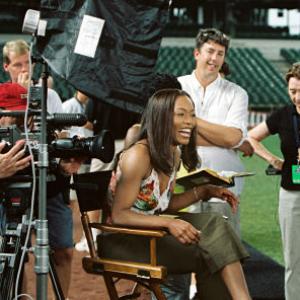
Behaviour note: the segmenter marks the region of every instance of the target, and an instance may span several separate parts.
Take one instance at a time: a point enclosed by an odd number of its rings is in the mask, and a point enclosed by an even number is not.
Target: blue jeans
[[[3,205],[1,203],[0,206],[0,235],[1,237],[4,233],[5,226],[6,220],[5,209]]]
[[[72,213],[71,209],[65,202],[62,193],[60,193],[55,196],[47,199],[47,214],[49,233],[49,244],[52,249],[73,248],[73,224]]]
[[[191,274],[172,274],[167,276],[167,280],[161,286],[162,291],[168,300],[189,300],[189,294],[191,279]],[[152,300],[156,300],[156,298],[152,293]]]

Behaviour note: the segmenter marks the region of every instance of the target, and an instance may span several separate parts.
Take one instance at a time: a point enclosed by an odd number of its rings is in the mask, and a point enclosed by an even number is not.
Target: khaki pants
[[[198,244],[190,245],[184,245],[171,235],[158,239],[157,246],[158,264],[166,266],[168,274],[183,274],[195,272],[198,280],[197,284],[198,288],[206,292],[201,299],[214,299],[223,300],[228,299],[229,294],[225,285],[218,272],[226,265],[249,256],[232,228],[224,218],[214,213],[201,213],[197,214],[183,213],[180,218],[190,223],[196,228],[201,229],[202,233],[201,239]],[[123,260],[129,260],[137,262],[149,262],[149,239],[138,236],[129,236],[120,234],[98,235],[98,250],[101,257]]]
[[[240,221],[240,212],[239,205],[236,213],[233,213],[231,207],[228,203],[223,201],[217,202],[207,201],[209,202],[202,202],[200,206],[200,212],[213,212],[218,213],[226,218],[228,218],[228,222],[231,224],[237,235],[241,238]]]
[[[285,294],[286,300],[298,300],[300,293],[300,223],[300,191],[288,191],[282,188],[281,187],[279,197],[279,216],[283,247],[284,252],[285,270]]]

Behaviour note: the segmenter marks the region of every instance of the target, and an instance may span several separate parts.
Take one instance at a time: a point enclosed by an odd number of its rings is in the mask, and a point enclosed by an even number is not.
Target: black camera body
[[[96,136],[85,138],[81,138],[77,136],[70,138],[57,138],[54,130],[50,127],[47,134],[49,157],[52,158],[69,158],[76,157],[97,158],[106,163],[110,162],[114,155],[114,140],[109,130],[103,130]],[[0,139],[6,143],[2,153],[8,152],[18,140],[25,139],[25,135],[19,127],[15,125],[2,128],[0,128]],[[38,138],[39,136],[39,132],[33,131],[28,134],[29,138],[28,142],[32,149],[35,158],[38,158],[39,148]],[[25,153],[30,153],[27,149]]]
[[[1,142],[5,142],[5,145],[2,151],[2,153],[6,153],[7,152],[12,148],[16,141],[20,140],[22,138],[20,129],[15,125],[11,125],[13,126],[10,126],[2,128],[0,126],[0,138]]]
[[[281,174],[281,170],[279,170],[275,168],[270,164],[265,171],[266,175],[272,176],[275,175],[279,175]]]
[[[106,163],[110,162],[113,158],[114,154],[114,140],[111,132],[107,130],[103,130],[97,135],[93,137],[83,138],[75,136],[71,138],[57,138],[56,130],[71,126],[83,126],[87,121],[86,117],[81,114],[56,113],[47,115],[47,141],[49,156],[51,158],[69,158],[82,156],[88,158],[97,158]],[[30,86],[29,108],[28,115],[33,118],[31,120],[34,125],[32,130],[28,134],[29,140],[26,142],[31,146],[35,158],[38,158],[38,155],[40,148],[39,142],[41,122],[41,106],[43,90],[41,86]],[[0,128],[0,140],[5,141],[6,145],[3,150],[2,153],[9,151],[18,140],[25,139],[25,134],[23,128],[23,122],[19,122],[25,117],[25,112],[21,111],[15,111],[9,112],[1,111],[0,116],[10,116],[19,118],[17,125],[8,126],[4,128]]]

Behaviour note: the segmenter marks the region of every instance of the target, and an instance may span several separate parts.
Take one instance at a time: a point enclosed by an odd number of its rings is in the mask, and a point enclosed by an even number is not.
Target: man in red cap
[[[10,82],[17,83],[27,89],[29,85],[30,78],[29,77],[29,46],[26,41],[22,40],[13,40],[5,43],[3,50],[3,68],[5,72],[10,76]],[[49,88],[47,96],[47,110],[49,114],[56,113],[61,113],[63,112],[61,99],[58,94],[54,90]]]

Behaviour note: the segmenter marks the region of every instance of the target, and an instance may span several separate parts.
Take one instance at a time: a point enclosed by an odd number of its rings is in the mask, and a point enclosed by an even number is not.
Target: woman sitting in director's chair
[[[176,213],[180,210],[201,199],[205,201],[212,197],[216,197],[226,200],[235,211],[237,204],[237,198],[227,189],[210,185],[196,186],[192,189],[180,194],[173,195],[176,173],[180,163],[180,153],[179,146],[181,146],[183,163],[189,170],[194,169],[198,162],[195,147],[195,121],[194,106],[188,94],[182,91],[174,89],[168,89],[156,92],[149,101],[143,117],[140,136],[137,142],[121,154],[116,173],[117,180],[112,209],[112,223],[121,225],[160,228],[166,228],[170,234],[158,240],[158,263],[167,267],[168,273],[187,273],[196,272],[202,280],[197,283],[202,299],[235,299],[241,300],[250,298],[240,261],[248,256],[246,251],[226,220],[217,214],[207,213],[194,214],[180,213],[178,218],[171,218],[161,215],[160,212]],[[103,234],[98,237],[99,249],[101,257],[120,259],[137,259],[142,262],[148,261],[147,252],[148,246],[147,241],[140,237],[130,237],[119,234]]]

